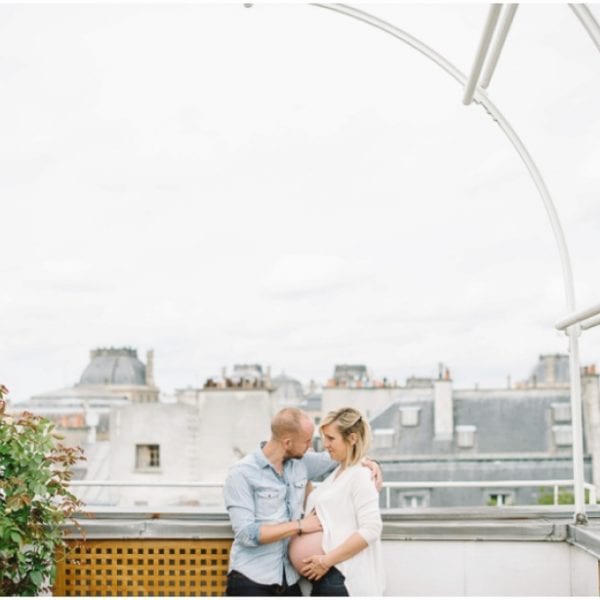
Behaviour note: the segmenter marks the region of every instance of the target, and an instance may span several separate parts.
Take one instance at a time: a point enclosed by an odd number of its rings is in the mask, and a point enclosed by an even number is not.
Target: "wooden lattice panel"
[[[224,596],[231,540],[153,540],[92,540],[84,542],[70,542],[66,555],[59,556],[57,567],[57,577],[53,592],[57,596]]]

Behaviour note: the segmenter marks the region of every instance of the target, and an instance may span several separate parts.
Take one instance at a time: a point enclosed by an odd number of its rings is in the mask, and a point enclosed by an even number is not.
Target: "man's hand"
[[[324,530],[323,529],[318,517],[313,510],[309,515],[302,519],[301,522],[302,533],[312,533]]]
[[[368,458],[362,460],[362,464],[370,469],[372,474],[372,479],[377,491],[380,492],[383,488],[383,477],[381,469],[378,463]]]
[[[275,524],[264,524],[259,527],[258,544],[267,544],[275,542],[285,538],[297,535],[301,531],[307,534],[322,531],[322,526],[316,514],[312,512],[305,518],[301,519],[300,523],[296,520]]]

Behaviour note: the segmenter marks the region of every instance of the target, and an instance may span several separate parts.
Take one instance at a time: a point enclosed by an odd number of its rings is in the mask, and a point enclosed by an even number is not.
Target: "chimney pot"
[[[146,352],[146,385],[151,386],[155,386],[154,377],[154,351],[151,349]]]
[[[434,382],[434,434],[436,439],[441,440],[452,440],[454,431],[454,414],[452,384],[451,380],[449,379],[440,379]]]

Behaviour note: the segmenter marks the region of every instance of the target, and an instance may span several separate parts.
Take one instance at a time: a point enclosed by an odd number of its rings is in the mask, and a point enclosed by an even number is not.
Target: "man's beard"
[[[304,452],[300,453],[296,452],[297,453],[289,453],[284,459],[284,461],[290,459],[299,459],[303,458],[304,454]]]

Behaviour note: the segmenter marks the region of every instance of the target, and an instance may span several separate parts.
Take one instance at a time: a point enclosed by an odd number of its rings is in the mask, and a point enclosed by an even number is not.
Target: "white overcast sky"
[[[296,4],[153,4],[73,4],[0,5],[0,380],[11,389],[14,401],[77,382],[93,347],[126,345],[155,351],[156,381],[167,392],[203,381],[238,362],[258,362],[306,381],[326,381],[337,362],[366,363],[376,376],[403,381],[408,375],[435,375],[438,361],[448,364],[457,387],[498,386],[527,377],[539,354],[567,351],[566,338],[554,331],[553,322],[566,313],[558,251],[540,199],[524,167],[500,129],[479,105],[462,106],[462,89],[437,66],[401,42],[362,23],[318,7]],[[571,10],[564,4],[523,4],[519,9],[489,92],[531,151],[552,192],[572,254],[578,308],[600,302],[600,55]],[[389,4],[360,6],[421,38],[466,73],[470,70],[488,5]],[[600,331],[592,330],[581,338],[583,362],[600,362]]]

